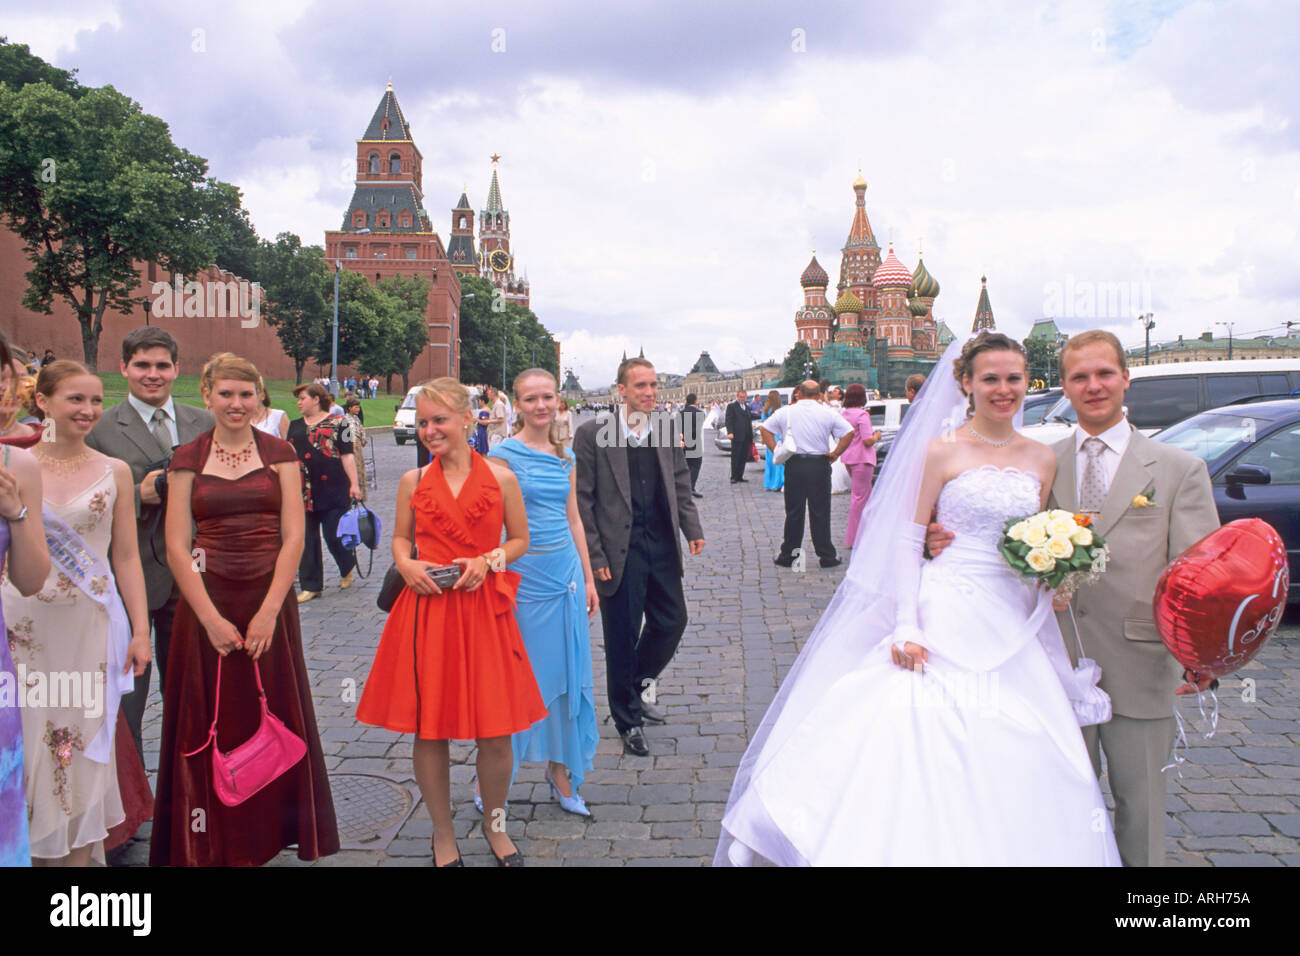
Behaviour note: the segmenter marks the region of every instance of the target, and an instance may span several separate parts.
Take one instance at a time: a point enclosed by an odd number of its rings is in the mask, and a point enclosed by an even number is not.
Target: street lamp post
[[[1215,324],[1227,327],[1228,333],[1228,360],[1232,360],[1233,356],[1233,329],[1236,322],[1230,321],[1219,321]]]
[[[335,264],[333,294],[334,292],[332,338],[332,363],[330,385],[332,394],[337,395],[339,391],[338,370],[338,308],[339,286],[339,274],[341,270],[341,261],[336,259]]]
[[[1145,331],[1145,345],[1144,364],[1149,365],[1150,337],[1150,330],[1155,326],[1153,313],[1148,313],[1138,317],[1143,326]]]
[[[508,331],[503,329],[503,344],[502,367],[502,390],[505,391],[507,387],[506,378],[506,355]]]
[[[143,300],[143,307],[146,318],[146,326],[150,326],[150,315],[152,307],[152,302],[148,299]]]

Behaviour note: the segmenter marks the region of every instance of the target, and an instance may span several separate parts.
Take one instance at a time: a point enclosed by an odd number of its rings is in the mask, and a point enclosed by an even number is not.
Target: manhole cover
[[[375,774],[342,774],[329,776],[341,844],[343,849],[376,849],[388,845],[416,805],[415,795],[405,784]]]

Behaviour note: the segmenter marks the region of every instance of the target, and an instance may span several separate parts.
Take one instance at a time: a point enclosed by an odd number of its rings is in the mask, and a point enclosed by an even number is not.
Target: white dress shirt
[[[1098,457],[1098,463],[1102,473],[1103,487],[1107,493],[1132,434],[1132,428],[1125,417],[1120,422],[1095,437],[1101,439],[1105,446]],[[1092,436],[1076,425],[1075,433],[1076,449],[1076,488],[1080,487],[1088,462],[1088,456],[1083,447],[1084,441]]]
[[[646,414],[639,415],[641,422],[639,428],[635,429],[631,428],[627,416],[628,406],[624,404],[619,406],[619,418],[623,435],[629,439],[627,444],[639,447],[644,444],[649,433],[651,420],[650,415]]]
[[[838,439],[854,430],[837,410],[811,399],[801,399],[797,404],[783,406],[761,423],[761,427],[771,433],[779,442],[788,430],[793,438],[797,454],[825,455],[833,445],[831,438]]]
[[[156,408],[129,394],[126,401],[140,416],[148,431],[153,432],[153,420]],[[171,447],[175,447],[180,444],[176,419],[174,402],[170,394],[165,403],[160,407],[166,415],[166,426],[171,436]]]

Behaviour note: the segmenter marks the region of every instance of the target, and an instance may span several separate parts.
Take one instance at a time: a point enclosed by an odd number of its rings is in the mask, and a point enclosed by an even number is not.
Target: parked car
[[[727,435],[725,428],[725,412],[726,404],[721,409],[715,432],[714,445],[719,452],[729,455],[731,448],[731,442]],[[781,394],[784,404],[789,404],[794,389],[790,387],[782,387],[775,389]],[[762,439],[758,433],[759,419],[754,418],[754,441],[756,446],[762,446]],[[771,389],[764,389],[754,393],[751,398],[756,396],[761,400],[758,406],[761,410],[762,402],[766,401],[767,393]]]
[[[1282,399],[1219,407],[1194,415],[1154,435],[1154,439],[1192,453],[1206,461],[1221,523],[1254,516],[1267,522],[1280,534],[1287,551],[1290,574],[1289,603],[1300,603],[1300,475],[1300,399]]]
[[[1244,399],[1267,395],[1285,395],[1300,387],[1300,360],[1291,359],[1206,361],[1130,367],[1130,384],[1124,399],[1129,421],[1148,436],[1197,413]],[[1077,419],[1068,399],[1063,396],[1036,426],[1027,424],[1020,430],[1024,434],[1048,445],[1070,434]]]
[[[407,440],[416,440],[416,397],[420,390],[421,386],[414,386],[409,389],[401,403],[395,406],[394,438],[397,445],[404,445]]]
[[[1057,404],[1063,394],[1063,389],[1058,387],[1028,394],[1025,399],[1022,406],[1024,426],[1038,424]]]

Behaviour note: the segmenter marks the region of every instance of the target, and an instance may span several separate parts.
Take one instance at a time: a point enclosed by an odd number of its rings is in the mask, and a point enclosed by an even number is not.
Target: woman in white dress
[[[1017,577],[996,549],[1006,522],[1044,509],[1056,468],[1052,450],[1018,434],[1013,426],[1028,383],[1024,355],[1017,343],[997,333],[986,333],[948,350],[904,422],[885,473],[862,518],[875,547],[856,549],[847,576],[776,697],[741,762],[724,818],[715,865],[1119,865],[1118,853],[1070,697],[1077,693],[1048,592]],[[925,525],[936,506],[940,522],[957,536],[935,560],[922,560]]]
[[[261,403],[257,419],[252,422],[253,427],[265,433],[286,441],[289,427],[289,419],[284,411],[271,407],[270,396],[260,376],[257,385],[260,403]]]

